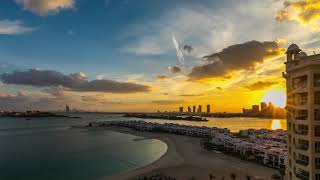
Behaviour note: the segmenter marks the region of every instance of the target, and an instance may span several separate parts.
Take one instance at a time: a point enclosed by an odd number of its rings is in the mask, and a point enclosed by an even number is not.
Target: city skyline
[[[118,112],[152,112],[168,110],[174,111],[180,106],[187,108],[189,104],[210,104],[215,112],[241,112],[243,107],[250,107],[263,101],[272,102],[277,106],[284,107],[286,102],[286,85],[282,75],[285,70],[283,64],[286,60],[285,49],[293,42],[297,44],[309,55],[320,52],[319,18],[320,4],[314,0],[291,2],[269,0],[263,1],[246,0],[242,1],[212,1],[202,0],[194,2],[187,2],[179,0],[169,1],[146,1],[110,0],[106,1],[72,0],[59,1],[55,0],[38,1],[33,0],[0,1],[0,110],[32,110],[36,109],[45,110],[64,109],[66,104],[76,109]],[[207,107],[202,105],[202,111],[206,111]],[[192,112],[195,108],[190,106]]]

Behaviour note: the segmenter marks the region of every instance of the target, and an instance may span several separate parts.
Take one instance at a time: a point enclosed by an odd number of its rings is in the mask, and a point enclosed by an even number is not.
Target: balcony
[[[301,165],[308,166],[309,162],[305,160],[297,159],[296,158],[296,163]]]
[[[304,145],[298,144],[296,145],[296,149],[298,149],[306,151],[308,150],[308,145]]]
[[[308,116],[306,115],[302,116],[295,116],[294,118],[297,120],[307,120],[308,118]]]
[[[295,134],[302,135],[307,135],[308,134],[308,130],[295,130]]]
[[[309,174],[307,173],[299,172],[301,173],[296,173],[296,177],[302,180],[309,180]]]

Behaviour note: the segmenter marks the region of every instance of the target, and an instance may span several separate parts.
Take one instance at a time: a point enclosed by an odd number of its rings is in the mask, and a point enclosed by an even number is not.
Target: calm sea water
[[[98,179],[124,171],[151,163],[163,155],[167,148],[166,144],[158,140],[153,139],[133,141],[140,137],[109,131],[91,131],[68,128],[73,125],[85,125],[92,121],[117,120],[137,120],[137,118],[124,118],[119,115],[91,114],[81,114],[82,118],[78,119],[45,118],[28,121],[23,119],[11,118],[0,118],[0,179],[11,180],[24,179],[41,180],[72,179],[85,180]],[[208,122],[169,121],[161,120],[146,120],[152,122],[173,122],[181,124],[196,125],[214,127],[225,127],[235,131],[242,129],[252,128],[257,129],[264,128],[271,129],[286,128],[286,124],[285,120],[274,119],[242,118],[210,118]]]
[[[90,180],[99,179],[117,173],[151,163],[163,155],[167,148],[166,143],[153,139],[133,141],[140,137],[108,131],[90,131],[67,128],[71,125],[85,124],[92,119],[109,119],[113,116],[98,117],[94,117],[79,119],[35,119],[28,121],[21,119],[12,119],[4,118],[0,119],[0,180],[17,180],[21,179],[40,180]]]

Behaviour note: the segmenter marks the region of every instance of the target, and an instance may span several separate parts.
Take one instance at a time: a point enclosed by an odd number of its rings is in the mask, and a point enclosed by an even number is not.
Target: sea
[[[86,125],[92,121],[125,120],[138,120],[138,118],[126,118],[119,114],[83,113],[71,114],[71,116],[77,116],[82,118],[33,118],[29,121],[22,118],[12,118],[0,117],[0,180],[76,180],[88,180],[105,179],[109,176],[147,165],[153,162],[162,156],[167,151],[167,146],[164,142],[154,139],[143,139],[137,136],[104,130],[90,131],[83,129],[70,128],[71,126]],[[232,131],[237,131],[250,128],[257,129],[265,128],[268,129],[286,129],[286,121],[282,119],[240,118],[209,118],[208,122],[173,121],[150,119],[145,121],[162,123],[169,122],[173,122],[181,124],[214,127],[221,127],[228,128]]]

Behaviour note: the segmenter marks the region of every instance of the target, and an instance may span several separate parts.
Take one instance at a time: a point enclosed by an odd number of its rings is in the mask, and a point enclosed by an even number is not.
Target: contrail
[[[179,47],[179,45],[176,39],[174,34],[172,34],[172,41],[176,49],[176,51],[177,57],[179,61],[183,66],[184,64],[184,56],[182,52]]]

